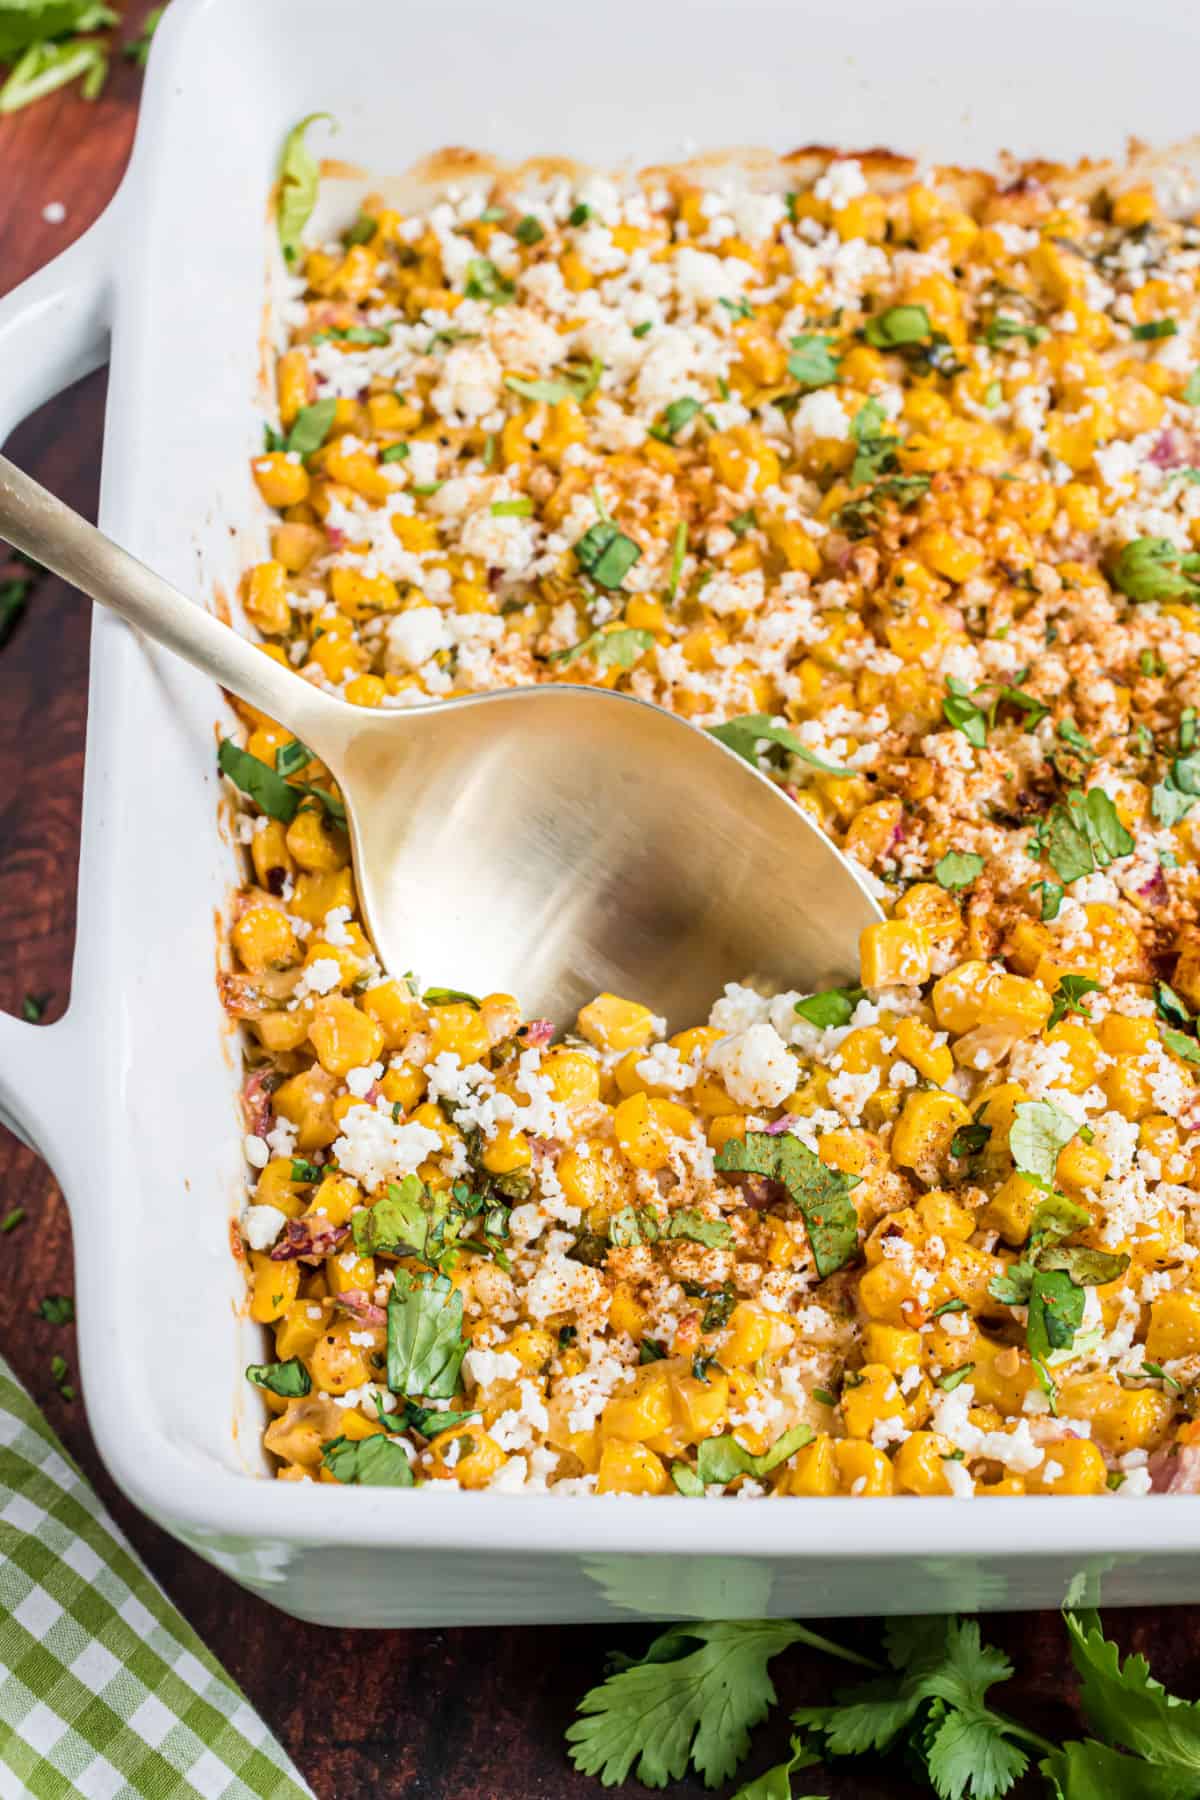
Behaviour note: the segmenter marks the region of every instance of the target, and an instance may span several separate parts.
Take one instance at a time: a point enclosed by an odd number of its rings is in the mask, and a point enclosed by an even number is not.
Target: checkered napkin
[[[0,1800],[181,1800],[192,1795],[217,1800],[312,1800],[312,1793],[250,1705],[152,1579],[10,1370],[0,1357]]]

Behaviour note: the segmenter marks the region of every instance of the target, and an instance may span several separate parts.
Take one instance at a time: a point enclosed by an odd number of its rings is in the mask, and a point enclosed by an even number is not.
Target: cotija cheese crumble
[[[268,654],[357,706],[410,707],[481,689],[560,679],[618,688],[681,713],[769,771],[864,871],[889,916],[863,934],[860,987],[808,996],[729,984],[706,1019],[672,1035],[636,995],[599,995],[572,1021],[523,1020],[516,996],[465,996],[380,967],[360,923],[340,802],[327,772],[277,724],[243,706],[245,743],[222,745],[252,869],[236,905],[224,1000],[246,1029],[246,1148],[254,1189],[241,1220],[253,1318],[271,1329],[274,1360],[249,1369],[272,1415],[265,1440],[281,1479],[637,1495],[1138,1495],[1195,1488],[1200,1470],[1200,1041],[1200,747],[1200,198],[1181,169],[1154,183],[1038,167],[999,177],[917,169],[896,159],[798,156],[756,176],[659,170],[617,180],[536,170],[463,183],[412,214],[369,197],[339,238],[295,250],[272,424],[251,472],[274,517],[271,557],[247,572],[244,607]]]

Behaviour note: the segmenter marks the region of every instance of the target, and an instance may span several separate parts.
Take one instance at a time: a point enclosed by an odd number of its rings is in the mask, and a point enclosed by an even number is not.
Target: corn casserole
[[[551,165],[463,178],[434,202],[403,212],[370,195],[337,238],[296,248],[275,369],[277,405],[251,472],[272,517],[270,558],[247,570],[243,606],[267,653],[354,705],[405,708],[480,689],[558,679],[619,688],[678,712],[769,773],[865,871],[888,916],[864,934],[858,987],[765,994],[739,969],[706,1018],[673,1033],[636,995],[599,994],[572,1020],[523,1019],[519,996],[436,987],[454,970],[382,970],[359,922],[341,802],[327,772],[277,723],[242,705],[243,739],[220,746],[248,871],[234,909],[222,997],[245,1034],[244,1116],[252,1189],[236,1238],[273,1358],[248,1370],[271,1415],[265,1438],[281,1479],[641,1495],[1147,1495],[1200,1482],[1200,1039],[1200,742],[1200,194],[1182,168],[1141,179],[1035,166],[992,176],[822,153],[782,160],[767,177],[687,167],[612,179]]]

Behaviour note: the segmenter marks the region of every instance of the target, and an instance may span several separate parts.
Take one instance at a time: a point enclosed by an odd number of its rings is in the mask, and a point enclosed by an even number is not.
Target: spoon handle
[[[144,565],[4,457],[0,455],[0,535],[13,545],[221,684],[226,689],[282,723],[326,761],[322,750],[339,742],[343,705],[270,657]]]

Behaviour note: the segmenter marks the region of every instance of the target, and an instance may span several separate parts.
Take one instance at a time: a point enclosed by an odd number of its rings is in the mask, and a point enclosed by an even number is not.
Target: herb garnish
[[[803,1217],[818,1274],[822,1279],[845,1265],[856,1253],[858,1241],[858,1218],[849,1194],[861,1179],[829,1167],[793,1133],[770,1134],[748,1131],[743,1138],[730,1138],[717,1153],[714,1166],[724,1173],[752,1173],[778,1184]]]
[[[393,1392],[430,1398],[451,1398],[455,1392],[463,1359],[470,1344],[463,1335],[463,1298],[446,1276],[423,1273],[417,1276],[397,1267],[387,1310],[387,1383]]]
[[[1052,1007],[1046,1029],[1051,1029],[1070,1013],[1076,1013],[1085,1018],[1089,1016],[1086,1009],[1079,1003],[1087,993],[1099,991],[1101,983],[1086,976],[1067,974],[1060,979],[1052,998]]]
[[[619,589],[629,571],[642,555],[641,547],[610,520],[600,520],[586,531],[574,546],[576,560],[581,570],[600,586],[610,590]]]
[[[305,134],[310,126],[322,119],[333,123],[331,114],[315,112],[305,116],[286,136],[282,151],[279,172],[279,187],[276,216],[278,237],[283,255],[289,266],[294,266],[300,254],[302,234],[315,205],[319,183],[319,165],[307,146]]]
[[[860,986],[820,991],[794,1003],[794,1010],[797,1015],[818,1029],[839,1028],[848,1024],[858,1004],[865,996],[866,990]]]
[[[759,767],[760,743],[770,747],[761,753],[771,759],[772,749],[777,748],[822,773],[835,776],[850,776],[853,771],[833,766],[820,758],[802,742],[790,728],[777,724],[766,714],[739,715],[709,729],[708,733],[755,767]]]
[[[831,353],[832,338],[820,335],[806,334],[791,339],[791,348],[787,363],[788,374],[802,389],[813,390],[835,382],[840,362]]]
[[[412,1487],[415,1481],[408,1455],[402,1444],[390,1436],[376,1434],[357,1440],[351,1440],[341,1435],[322,1446],[322,1465],[342,1484]]]
[[[929,315],[924,305],[896,305],[869,319],[864,328],[864,340],[875,349],[890,350],[912,345],[926,344],[932,339],[933,329]]]
[[[494,307],[509,303],[515,299],[516,293],[515,283],[505,277],[490,258],[482,256],[471,259],[467,264],[465,292],[466,298],[484,301]]]
[[[1102,788],[1094,787],[1085,793],[1079,789],[1070,790],[1063,801],[1056,804],[1038,826],[1031,848],[1047,860],[1062,882],[1068,884],[1081,877],[1107,867],[1112,862],[1131,853],[1135,847],[1135,840],[1122,823],[1111,798]]]
[[[672,1478],[680,1493],[701,1495],[708,1486],[728,1484],[740,1476],[762,1479],[812,1440],[815,1434],[807,1424],[798,1424],[783,1434],[761,1455],[754,1456],[742,1447],[731,1432],[702,1440],[698,1446],[695,1471],[686,1463],[676,1462],[671,1467]]]
[[[245,1376],[252,1384],[266,1389],[283,1398],[298,1398],[307,1396],[311,1390],[311,1379],[303,1362],[298,1358],[292,1358],[285,1361],[246,1366]]]
[[[1112,564],[1109,573],[1113,584],[1134,602],[1200,601],[1200,553],[1184,553],[1166,537],[1142,537],[1125,544]]]
[[[653,647],[655,641],[652,633],[642,628],[622,627],[609,631],[599,629],[569,649],[552,652],[547,661],[567,665],[583,657],[588,657],[600,668],[630,669]]]
[[[985,858],[977,853],[949,851],[934,865],[933,873],[938,884],[949,891],[958,891],[971,885],[982,872],[985,866]]]

